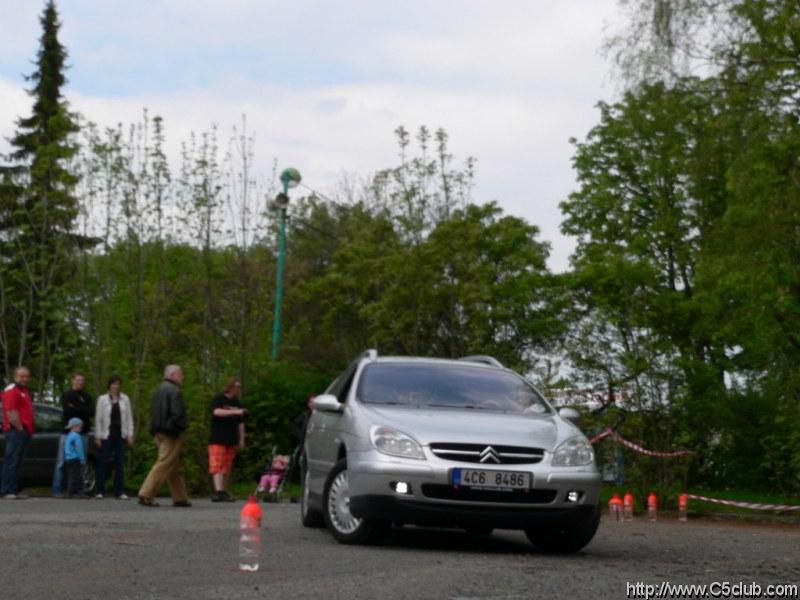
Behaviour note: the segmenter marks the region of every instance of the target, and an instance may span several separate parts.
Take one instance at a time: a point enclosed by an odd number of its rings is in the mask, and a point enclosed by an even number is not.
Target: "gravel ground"
[[[672,520],[626,523],[603,522],[595,539],[584,551],[572,556],[548,556],[537,553],[520,532],[501,531],[488,538],[476,538],[457,531],[406,528],[395,532],[379,547],[350,547],[337,544],[325,530],[304,529],[299,522],[297,504],[265,505],[261,569],[256,573],[238,573],[238,513],[243,503],[216,504],[200,499],[189,509],[173,508],[168,501],[154,509],[142,508],[133,501],[31,499],[24,501],[0,501],[0,579],[3,597],[12,598],[382,598],[626,598],[626,582],[708,584],[712,582],[800,584],[800,528],[701,521],[682,523]]]

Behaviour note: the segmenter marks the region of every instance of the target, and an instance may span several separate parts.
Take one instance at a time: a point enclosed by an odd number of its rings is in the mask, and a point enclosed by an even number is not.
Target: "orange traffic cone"
[[[648,521],[657,521],[658,500],[656,494],[653,492],[651,492],[647,499]]]
[[[624,520],[629,522],[633,520],[633,511],[634,499],[633,495],[629,491],[624,495],[623,508],[623,516]]]
[[[679,513],[679,521],[686,522],[688,518],[688,495],[684,493],[679,495],[678,503]]]
[[[612,520],[618,521],[622,521],[623,504],[622,500],[617,493],[614,493],[609,501],[609,514]]]

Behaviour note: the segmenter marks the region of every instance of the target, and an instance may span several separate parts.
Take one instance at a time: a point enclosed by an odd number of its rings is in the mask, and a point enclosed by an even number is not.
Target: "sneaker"
[[[223,496],[223,500],[227,502],[236,502],[237,500],[236,498],[231,496],[227,491],[223,491],[225,492],[222,492]]]
[[[19,494],[19,493],[15,495],[15,499],[20,500],[25,500],[29,499],[29,496],[23,494]]]
[[[52,496],[52,498],[58,499],[62,499],[66,496],[62,493],[53,493]]]
[[[125,494],[124,493],[117,496],[115,497],[119,500],[127,500],[130,498]]]
[[[140,496],[138,496],[138,504],[148,507],[158,507],[160,504],[152,499]]]
[[[99,493],[95,495],[95,499],[104,499],[104,495],[105,494]]]
[[[192,505],[191,501],[185,500],[187,501],[174,501],[173,503],[173,507],[191,507]]]
[[[221,502],[225,501],[225,497],[223,492],[216,491],[212,496],[211,499],[212,502]]]
[[[17,499],[17,495],[12,493],[10,493],[3,496],[1,497],[5,500],[15,500]]]

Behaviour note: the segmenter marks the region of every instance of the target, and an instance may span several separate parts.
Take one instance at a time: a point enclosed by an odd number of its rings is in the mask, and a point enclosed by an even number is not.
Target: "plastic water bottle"
[[[261,549],[260,544],[260,532],[262,517],[262,511],[257,501],[255,496],[250,496],[247,502],[242,509],[240,523],[239,562],[239,570],[251,572],[258,570]]]
[[[633,508],[634,500],[633,495],[628,491],[624,496],[623,513],[624,521],[629,522],[633,521]]]
[[[657,521],[657,514],[658,502],[656,494],[651,492],[647,500],[647,506],[648,520],[652,522]]]
[[[680,494],[678,503],[679,513],[679,520],[682,522],[687,522],[688,518],[688,498],[687,494]]]

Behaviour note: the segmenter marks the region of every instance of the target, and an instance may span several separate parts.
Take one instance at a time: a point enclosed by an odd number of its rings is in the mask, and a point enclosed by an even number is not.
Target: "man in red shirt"
[[[30,378],[29,370],[23,366],[15,368],[14,375],[14,383],[8,386],[2,394],[3,430],[5,438],[5,454],[0,483],[0,496],[4,499],[22,499],[27,498],[19,494],[20,469],[27,446],[34,431],[34,413],[31,394],[28,385]]]

